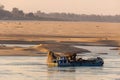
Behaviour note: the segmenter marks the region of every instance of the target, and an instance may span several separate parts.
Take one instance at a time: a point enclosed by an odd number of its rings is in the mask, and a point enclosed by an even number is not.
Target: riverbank
[[[96,22],[66,22],[58,21],[60,22],[54,21],[19,21],[0,21],[0,44],[33,44],[56,43],[77,43],[77,44],[81,43],[86,45],[87,43],[92,44],[90,43],[97,44],[105,44],[113,46],[119,46],[120,42],[120,27],[120,23],[114,23]]]
[[[47,21],[0,21],[0,43],[1,45],[8,44],[24,44],[22,45],[31,44],[35,45],[44,44],[60,44],[75,45],[92,46],[120,46],[120,27],[120,23],[113,23],[95,22],[66,22],[58,21],[60,22],[54,21],[55,22],[50,21],[46,22]],[[6,55],[10,56],[14,55],[29,56],[36,56],[47,55],[37,51],[31,50],[25,51],[15,50],[11,49],[11,50],[6,47],[2,49],[0,49],[0,55],[2,56]]]
[[[57,54],[59,51],[59,53],[63,53],[64,51],[64,53],[75,52],[75,51],[81,53],[91,52],[89,50],[81,48],[77,48],[70,45],[64,44],[47,44],[33,45],[29,45],[25,46],[24,44],[18,45],[20,44],[13,45],[15,44],[8,44],[10,45],[4,44],[6,45],[1,45],[0,48],[0,56],[47,56],[47,53],[50,51],[56,52],[57,50]]]

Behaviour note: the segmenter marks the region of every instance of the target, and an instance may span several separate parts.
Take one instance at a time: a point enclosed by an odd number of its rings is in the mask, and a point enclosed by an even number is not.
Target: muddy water
[[[107,47],[89,46],[76,46],[78,47],[87,49],[92,51],[92,53],[82,54],[79,56],[84,57],[90,57],[90,56],[94,57],[99,56],[103,58],[105,62],[104,66],[102,67],[64,67],[66,68],[52,67],[53,68],[48,67],[45,63],[46,63],[46,57],[44,56],[40,57],[36,57],[18,56],[17,57],[11,56],[0,56],[0,80],[120,80],[120,58],[119,51],[108,50],[113,47]],[[109,54],[98,54],[104,52]]]

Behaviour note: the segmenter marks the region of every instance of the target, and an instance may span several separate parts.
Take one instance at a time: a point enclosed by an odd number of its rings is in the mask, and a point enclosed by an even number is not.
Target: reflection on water
[[[91,50],[92,50],[92,53],[85,54],[80,55],[84,57],[87,55],[88,56],[99,56],[103,58],[105,62],[105,63],[103,67],[62,67],[64,68],[56,67],[49,67],[45,64],[46,62],[46,57],[37,57],[17,56],[18,57],[10,56],[1,56],[0,59],[0,80],[120,80],[120,59],[119,51],[116,51],[108,50],[112,47],[98,47],[82,46],[78,46],[84,48]],[[95,54],[96,53],[102,53],[100,52],[105,52],[109,53],[107,55]]]

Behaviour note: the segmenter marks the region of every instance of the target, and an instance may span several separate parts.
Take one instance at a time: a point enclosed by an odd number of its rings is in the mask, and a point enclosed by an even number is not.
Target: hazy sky
[[[120,0],[0,0],[0,3],[4,5],[5,7],[5,9],[10,10],[12,10],[13,7],[16,7],[20,9],[25,11],[26,12],[30,12],[30,11],[34,12],[38,10],[40,10],[44,12],[67,12],[81,14],[100,14],[109,15],[120,14]]]

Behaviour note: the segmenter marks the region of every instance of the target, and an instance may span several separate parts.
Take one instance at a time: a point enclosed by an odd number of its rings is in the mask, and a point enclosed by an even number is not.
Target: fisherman
[[[76,61],[76,56],[78,55],[74,54],[72,56],[71,54],[68,58],[69,62]]]
[[[78,55],[74,54],[73,55],[72,57],[73,61],[76,61],[76,56]]]
[[[48,56],[47,62],[50,63],[54,62],[55,64],[56,62],[56,60],[57,58],[52,51],[49,51],[47,56]]]

